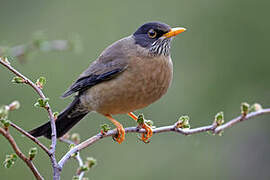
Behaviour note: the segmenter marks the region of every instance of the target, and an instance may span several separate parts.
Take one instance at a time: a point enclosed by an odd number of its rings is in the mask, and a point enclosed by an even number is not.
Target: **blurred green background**
[[[270,72],[269,49],[270,35],[269,10],[270,0],[203,0],[188,0],[146,1],[142,0],[130,1],[125,0],[119,1],[82,1],[66,0],[49,1],[31,0],[26,1],[14,0],[0,0],[1,7],[0,14],[0,45],[7,45],[12,46],[30,41],[34,32],[43,30],[49,39],[67,39],[74,33],[79,34],[82,40],[83,51],[78,54],[71,52],[59,52],[39,53],[24,64],[20,63],[16,60],[11,61],[12,65],[25,75],[34,80],[41,76],[45,76],[48,80],[43,92],[50,98],[50,103],[54,111],[60,111],[72,100],[58,98],[86,67],[111,43],[134,32],[140,25],[148,21],[156,20],[164,22],[172,26],[179,26],[186,27],[188,31],[176,37],[173,42],[171,52],[174,63],[174,81],[166,96],[154,104],[136,113],[143,112],[147,119],[152,119],[157,126],[174,124],[180,115],[189,115],[191,119],[191,126],[196,127],[212,123],[214,115],[220,111],[224,111],[226,121],[240,114],[240,103],[244,101],[251,103],[257,102],[266,107],[270,107]],[[120,145],[107,138],[86,149],[81,152],[82,157],[93,156],[98,160],[98,165],[89,171],[86,176],[90,179],[127,179],[131,180],[144,179],[205,179],[209,180],[222,179],[270,179],[270,126],[269,116],[263,116],[237,125],[230,129],[226,130],[223,136],[213,136],[206,133],[189,136],[167,133],[154,135],[150,144],[144,144],[138,141],[136,134],[128,134],[124,143]],[[46,111],[32,107],[38,96],[30,88],[22,85],[14,85],[10,81],[14,75],[0,66],[1,94],[0,104],[7,104],[14,100],[19,100],[22,105],[20,109],[11,113],[9,119],[27,130],[31,129],[48,120]],[[72,132],[80,132],[83,140],[99,132],[100,124],[109,123],[103,116],[93,113],[85,118]],[[0,179],[33,179],[32,175],[22,161],[18,160],[12,169],[0,168]],[[39,148],[39,154],[34,162],[46,179],[51,179],[51,171],[50,162],[46,155]],[[63,169],[62,179],[71,179],[78,166],[76,160],[70,160]],[[35,144],[11,130],[22,150],[26,153]],[[5,155],[13,152],[10,146],[4,138],[0,136],[0,161],[4,161]],[[125,126],[133,126],[136,124],[126,116],[121,115],[116,118]],[[57,154],[58,160],[68,149],[67,144],[57,143]],[[49,140],[41,138],[42,142],[49,145]]]

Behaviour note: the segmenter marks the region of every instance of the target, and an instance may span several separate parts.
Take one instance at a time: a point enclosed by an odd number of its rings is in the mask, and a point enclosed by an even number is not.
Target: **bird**
[[[173,73],[173,65],[170,54],[171,42],[173,37],[187,30],[182,27],[171,28],[168,24],[156,21],[148,22],[140,26],[134,33],[115,42],[106,48],[96,60],[92,62],[88,68],[80,74],[78,78],[61,97],[65,98],[75,93],[73,101],[58,115],[56,122],[56,134],[58,139],[64,135],[74,126],[89,113],[93,111],[105,116],[116,126],[117,132],[115,140],[120,144],[125,140],[125,131],[121,123],[114,119],[112,115],[126,114],[136,121],[138,118],[132,111],[144,108],[158,100],[166,93],[172,81]],[[42,136],[51,139],[51,130],[50,121],[28,132],[33,136],[38,137]],[[142,141],[146,142],[151,138],[153,131],[149,124],[143,123],[141,127],[146,130],[141,137]]]

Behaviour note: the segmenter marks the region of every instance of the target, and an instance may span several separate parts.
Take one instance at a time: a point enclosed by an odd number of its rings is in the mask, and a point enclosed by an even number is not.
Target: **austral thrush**
[[[172,38],[178,34],[185,31],[185,28],[172,28],[168,25],[160,22],[151,22],[142,25],[136,32],[129,36],[117,41],[105,49],[101,54],[79,77],[61,97],[67,97],[76,92],[74,99],[59,115],[56,121],[57,137],[61,137],[82,119],[86,115],[91,111],[95,111],[105,116],[117,127],[118,135],[115,139],[119,144],[125,139],[125,131],[122,125],[112,117],[112,115],[121,114],[128,114],[132,119],[137,120],[137,116],[132,113],[135,110],[143,108],[151,104],[161,98],[166,92],[171,83],[173,74],[173,66],[170,54],[170,46]],[[51,128],[49,122],[29,132],[35,137],[44,136],[51,139]],[[144,123],[142,126],[147,132],[142,135],[142,139],[145,143],[152,135],[152,128]]]

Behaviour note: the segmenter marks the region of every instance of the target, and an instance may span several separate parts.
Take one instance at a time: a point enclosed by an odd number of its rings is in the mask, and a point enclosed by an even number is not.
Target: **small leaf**
[[[254,103],[250,108],[250,112],[255,112],[259,111],[263,109],[261,105],[262,104],[257,103]]]
[[[14,164],[17,159],[17,155],[13,153],[14,154],[6,155],[6,158],[4,162],[3,163],[3,164],[5,168],[10,168],[13,164],[14,166]]]
[[[38,98],[37,102],[33,105],[36,107],[46,107],[49,100],[49,98],[41,99],[43,98]]]
[[[79,176],[74,176],[73,175],[72,180],[79,180]]]
[[[144,115],[143,114],[139,114],[138,119],[137,117],[137,122],[139,125],[143,125],[144,123]]]
[[[0,120],[4,120],[7,119],[9,111],[9,107],[5,105],[3,106],[1,106],[0,109]]]
[[[34,159],[38,152],[37,148],[35,147],[31,147],[33,148],[30,148],[28,155],[29,153],[29,159],[32,160]]]
[[[145,120],[145,123],[151,127],[155,127],[153,126],[154,124],[155,123],[151,120]]]
[[[90,169],[85,165],[84,165],[82,166],[81,166],[79,170],[80,172],[87,171]]]
[[[8,59],[10,58],[8,56],[2,57],[0,55],[0,60],[4,62],[9,65],[10,65],[10,63]],[[2,48],[1,50],[3,55],[4,54],[9,54],[9,52],[10,48],[6,47],[8,48],[4,49]],[[3,53],[3,51],[4,51],[4,52]],[[6,51],[6,52],[5,53],[5,51]]]
[[[41,90],[44,86],[46,82],[46,78],[44,77],[39,77],[41,78],[37,79],[36,84]]]
[[[70,144],[69,147],[70,150],[75,147],[75,144]],[[77,152],[73,154],[70,156],[73,157],[77,156],[78,153]]]
[[[250,105],[248,103],[244,102],[245,103],[241,103],[241,112],[243,116],[244,114],[244,116],[248,114],[249,112]]]
[[[7,129],[10,125],[10,121],[6,119],[4,119],[0,120],[0,121],[6,130],[7,130]]]
[[[71,139],[75,144],[79,144],[80,142],[80,135],[78,133],[74,133],[71,135]]]
[[[13,78],[11,82],[15,83],[19,83],[17,84],[22,83],[23,83],[26,81],[22,78],[17,76]]]
[[[97,160],[92,157],[87,157],[85,164],[89,169],[91,168],[97,164]]]
[[[105,132],[105,133],[109,131],[111,129],[109,125],[108,124],[104,124],[102,125],[101,126],[101,132]]]
[[[189,129],[190,128],[189,119],[190,119],[189,116],[184,115],[186,116],[181,116],[177,122],[175,126],[178,128]]]
[[[54,112],[53,115],[56,120],[57,116],[58,118],[59,112]]]
[[[214,120],[217,125],[218,126],[222,125],[224,122],[224,113],[222,112],[220,112],[215,115],[215,120]]]

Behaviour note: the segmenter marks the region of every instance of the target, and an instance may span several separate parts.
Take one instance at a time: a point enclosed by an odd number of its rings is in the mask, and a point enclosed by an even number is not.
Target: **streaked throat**
[[[150,54],[155,56],[160,55],[169,56],[170,54],[170,46],[172,38],[161,38],[159,39],[152,44],[149,50]]]

